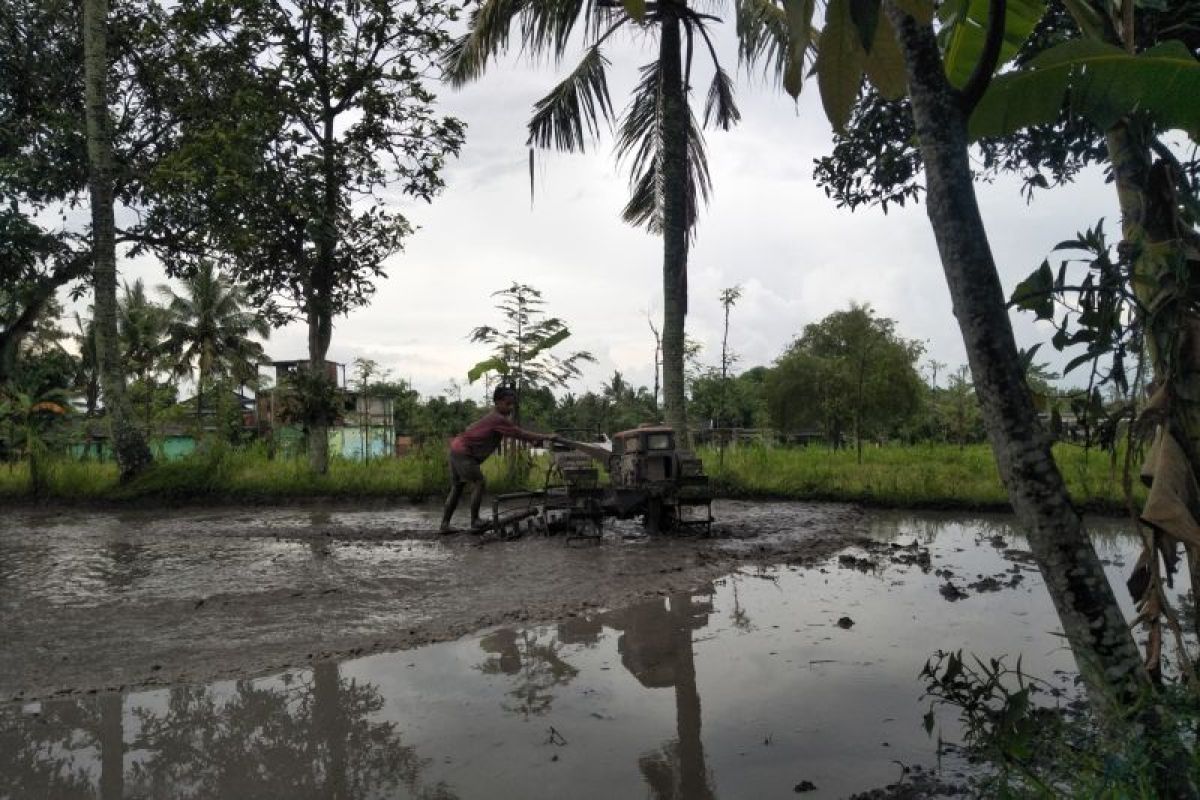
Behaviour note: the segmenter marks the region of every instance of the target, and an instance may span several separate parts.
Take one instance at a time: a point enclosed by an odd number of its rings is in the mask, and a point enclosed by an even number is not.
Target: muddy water
[[[625,606],[567,613],[555,625],[502,625],[450,642],[349,660],[326,660],[257,679],[179,684],[160,689],[10,704],[0,707],[0,797],[100,797],[727,798],[788,797],[805,780],[817,787],[808,797],[840,797],[896,781],[902,764],[937,766],[936,743],[923,732],[918,670],[939,647],[1023,657],[1026,670],[1066,685],[1073,667],[1040,580],[1019,552],[1025,544],[1002,520],[873,514],[860,526],[877,544],[862,544],[811,565],[746,565],[685,591],[669,591]],[[1099,523],[1098,547],[1116,581],[1132,561],[1132,544]],[[170,594],[171,581],[156,564],[128,584]],[[87,584],[56,590],[54,596],[86,602]],[[953,781],[961,765],[946,758],[942,776]],[[945,736],[956,735],[952,718],[939,719]],[[418,570],[424,554],[396,562]],[[352,570],[371,570],[375,559],[365,556]]]
[[[812,557],[833,552],[864,534],[866,515],[848,506],[789,503],[760,504],[721,502],[714,508],[721,521],[711,538],[649,538],[634,524],[612,524],[600,545],[567,546],[562,540],[531,537],[515,542],[498,542],[467,535],[440,537],[435,532],[441,509],[413,506],[392,510],[197,510],[114,513],[24,511],[0,515],[0,616],[5,620],[4,647],[0,647],[0,698],[35,699],[63,694],[261,674],[324,658],[400,649],[448,639],[507,621],[552,621],[590,607],[620,607],[644,596],[692,587],[745,563]]]

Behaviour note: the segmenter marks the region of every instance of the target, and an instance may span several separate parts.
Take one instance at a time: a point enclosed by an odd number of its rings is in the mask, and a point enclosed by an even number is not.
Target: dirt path
[[[0,616],[4,621],[0,663],[0,699],[21,699],[261,674],[318,659],[413,647],[503,623],[558,620],[588,608],[623,606],[642,596],[687,589],[725,573],[741,561],[779,562],[818,559],[861,539],[867,520],[857,508],[843,505],[725,501],[716,503],[713,538],[647,539],[635,525],[612,525],[601,544],[564,545],[563,540],[532,537],[513,542],[483,541],[469,535],[439,537],[433,533],[438,509],[414,506],[386,510],[320,509],[236,509],[132,512],[20,511],[6,514],[0,524]]]

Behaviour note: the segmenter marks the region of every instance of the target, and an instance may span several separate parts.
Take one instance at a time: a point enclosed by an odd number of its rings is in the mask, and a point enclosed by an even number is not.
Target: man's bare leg
[[[445,502],[441,524],[439,530],[445,532],[452,530],[450,522],[462,494],[464,483],[458,480],[453,481],[451,490]]]
[[[471,528],[477,528],[482,527],[482,521],[480,517],[480,510],[485,489],[486,482],[482,479],[473,483],[471,502]]]

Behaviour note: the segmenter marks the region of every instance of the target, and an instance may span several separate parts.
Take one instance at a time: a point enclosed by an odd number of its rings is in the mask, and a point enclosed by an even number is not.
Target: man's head
[[[511,386],[501,385],[496,388],[493,393],[493,400],[496,410],[500,413],[506,416],[512,413],[515,407],[517,394]]]

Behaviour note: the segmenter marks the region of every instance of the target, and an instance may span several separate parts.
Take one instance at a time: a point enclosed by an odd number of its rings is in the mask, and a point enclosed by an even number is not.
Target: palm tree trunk
[[[1090,540],[1071,502],[1026,387],[998,275],[976,200],[969,162],[965,115],[957,92],[948,84],[931,27],[919,25],[889,0],[884,8],[896,28],[904,57],[920,149],[926,168],[927,208],[995,456],[1014,510],[1028,533],[1030,548],[1039,566],[1097,715],[1113,730],[1129,730],[1129,712],[1151,689],[1147,673]],[[1170,791],[1165,796],[1191,796]]]
[[[688,247],[687,213],[688,195],[687,172],[687,144],[689,117],[681,64],[681,40],[679,19],[669,11],[677,2],[663,2],[664,17],[661,24],[660,55],[660,95],[663,137],[661,172],[663,183],[663,292],[664,314],[662,337],[663,366],[662,377],[665,420],[685,445],[689,440],[687,425],[684,372],[685,320],[687,309],[687,269]]]
[[[122,370],[117,327],[117,292],[111,138],[107,104],[106,82],[108,67],[106,48],[108,0],[84,0],[84,68],[86,99],[86,117],[94,263],[94,301],[96,346],[105,404],[111,427],[112,446],[122,480],[127,480],[142,471],[152,460],[142,431],[138,428],[126,392],[125,376]]]

